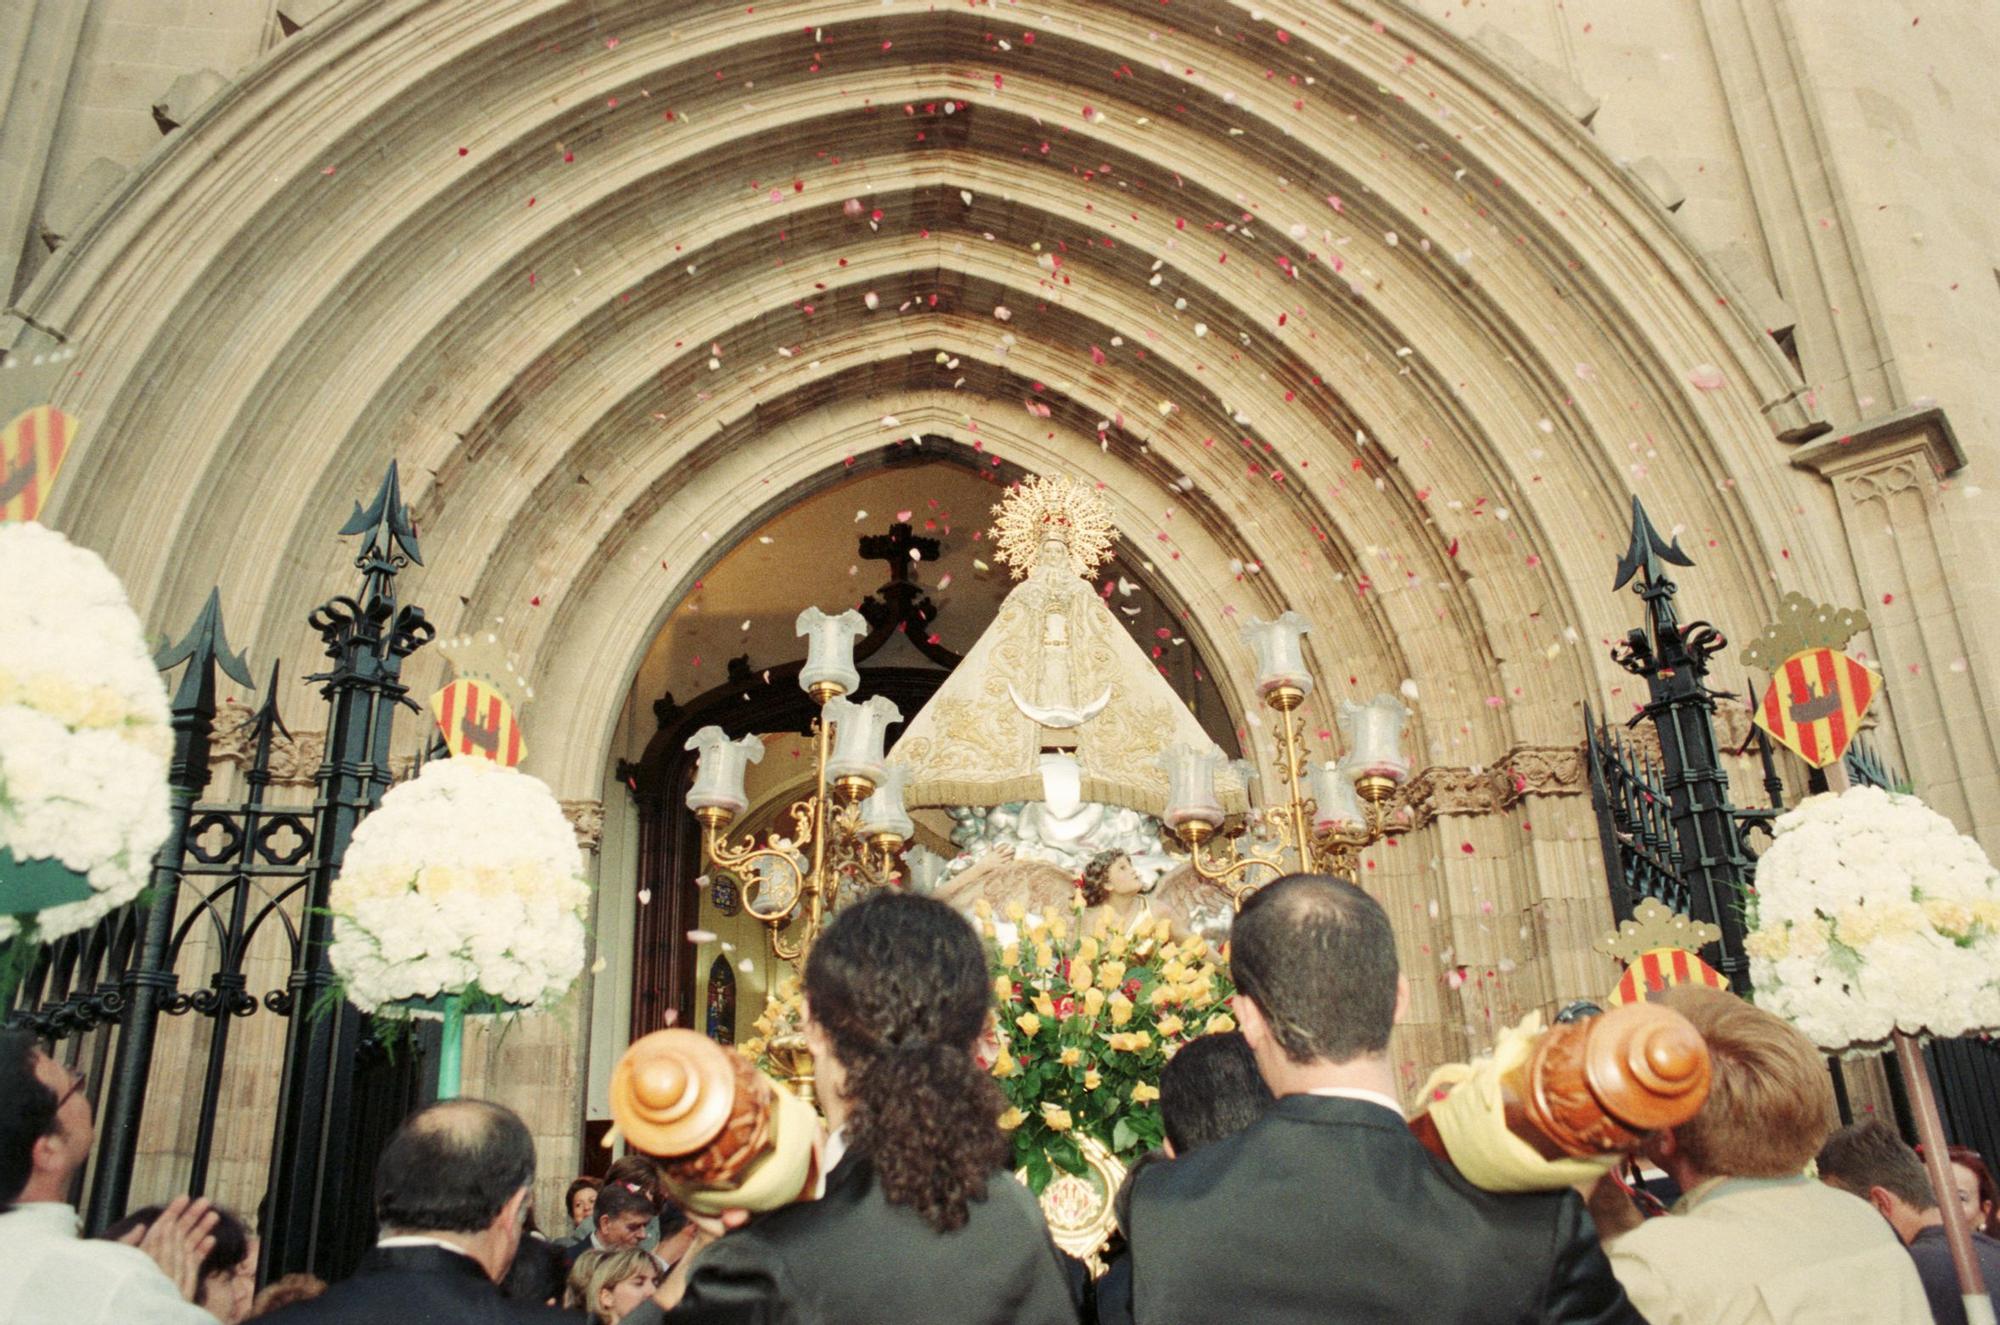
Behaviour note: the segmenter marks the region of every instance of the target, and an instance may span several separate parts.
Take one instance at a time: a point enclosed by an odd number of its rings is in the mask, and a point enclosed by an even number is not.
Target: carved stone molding
[[[1567,796],[1584,794],[1588,789],[1588,778],[1583,745],[1572,746],[1519,746],[1508,752],[1501,762],[1511,781],[1503,805],[1510,805],[1527,796]]]
[[[1905,408],[1872,420],[1847,435],[1824,438],[1793,455],[1792,464],[1822,476],[1833,488],[1861,602],[1869,608],[1870,628],[1862,643],[1897,684],[1876,708],[1918,790],[1932,806],[1983,837],[2000,831],[2000,816],[1991,789],[2000,783],[2000,701],[1989,662],[1997,595],[1974,554],[1959,545],[1961,517],[1946,512],[1942,477],[1965,467],[1967,456],[1942,408]]]
[[[604,806],[602,801],[594,799],[571,799],[561,801],[561,807],[565,816],[571,824],[576,836],[579,847],[588,852],[598,852],[602,840],[604,817]]]
[[[1483,768],[1432,766],[1419,771],[1404,788],[1403,801],[1412,818],[1412,826],[1420,828],[1440,816],[1469,816],[1503,812],[1529,796],[1564,796],[1584,794],[1589,788],[1582,745],[1572,746],[1522,746],[1509,750],[1496,764]]]

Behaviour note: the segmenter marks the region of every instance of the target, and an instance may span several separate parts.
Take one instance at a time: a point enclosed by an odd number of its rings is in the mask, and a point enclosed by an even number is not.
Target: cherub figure
[[[1139,924],[1162,918],[1168,919],[1172,927],[1172,936],[1177,942],[1191,936],[1185,919],[1170,908],[1155,906],[1149,894],[1153,891],[1141,877],[1128,852],[1110,849],[1093,857],[1083,871],[1080,885],[1083,902],[1086,908],[1082,923],[1087,928],[1102,924],[1110,929],[1130,934]]]

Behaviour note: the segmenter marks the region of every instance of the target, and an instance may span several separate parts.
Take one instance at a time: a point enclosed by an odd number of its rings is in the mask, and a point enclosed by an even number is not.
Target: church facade
[[[1210,729],[1275,779],[1240,626],[1293,608],[1313,621],[1308,730],[1332,732],[1337,701],[1386,690],[1412,697],[1413,831],[1368,853],[1363,877],[1395,917],[1414,1002],[1397,1054],[1411,1086],[1529,1010],[1607,991],[1618,969],[1589,946],[1611,919],[1581,753],[1584,705],[1622,721],[1642,694],[1607,655],[1641,611],[1610,587],[1636,495],[1690,556],[1685,603],[1746,644],[1789,590],[1869,612],[1862,651],[1885,685],[1871,739],[1932,805],[2000,851],[2000,597],[1995,499],[2000,182],[1982,60],[2000,32],[1974,12],[1727,0],[1695,4],[1110,2],[983,6],[254,0],[38,4],[0,14],[0,206],[5,404],[57,403],[82,425],[46,519],[111,562],[152,630],[178,634],[214,588],[253,667],[303,674],[319,647],[306,615],[353,573],[340,523],[397,461],[427,559],[403,578],[445,633],[496,632],[532,683],[526,766],[562,797],[596,872],[596,962],[568,1012],[469,1041],[464,1087],[520,1106],[542,1142],[550,1208],[580,1150],[662,944],[634,782],[670,698],[709,693],[798,656],[785,625],[802,606],[851,607],[884,576],[849,576],[857,536],[907,522],[943,548],[916,579],[937,606],[938,649],[968,648],[1005,593],[975,537],[1005,481],[1056,472],[1102,485],[1146,644]],[[720,923],[706,890],[690,917],[701,996],[747,1026],[775,972],[752,922]],[[246,1024],[224,1111],[268,1118],[279,1030]],[[254,1206],[269,1128],[223,1128],[213,1192]],[[186,1125],[155,1108],[135,1196],[170,1187]],[[287,796],[309,801],[318,738],[292,707]],[[418,696],[447,675],[425,651],[407,669]],[[780,799],[801,773],[777,760],[762,794]]]

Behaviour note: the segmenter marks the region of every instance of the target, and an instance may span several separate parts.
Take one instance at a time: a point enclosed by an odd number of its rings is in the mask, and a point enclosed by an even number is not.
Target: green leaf
[[[1086,1172],[1087,1166],[1079,1146],[1073,1137],[1067,1134],[1058,1134],[1049,1141],[1046,1151],[1050,1160],[1067,1172],[1080,1176]]]
[[[1046,1154],[1038,1147],[1028,1155],[1025,1165],[1030,1191],[1039,1197],[1053,1177],[1053,1172]]]
[[[1115,1123],[1112,1134],[1111,1147],[1114,1152],[1122,1153],[1135,1147],[1138,1143],[1138,1138],[1132,1127],[1129,1117],[1120,1116]]]

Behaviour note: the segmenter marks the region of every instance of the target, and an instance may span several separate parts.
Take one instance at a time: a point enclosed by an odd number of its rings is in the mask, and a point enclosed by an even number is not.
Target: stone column
[[[1942,409],[1933,407],[1899,410],[1847,435],[1826,437],[1797,451],[1791,463],[1826,478],[1834,490],[1886,692],[1877,705],[1886,705],[1905,768],[1925,800],[1993,848],[2000,847],[2000,768],[1991,713],[1999,700],[1992,672],[1980,656],[1978,632],[1963,615],[1953,582],[1991,573],[1991,568],[1967,566],[1955,543],[1951,521],[1943,510],[1940,477],[1962,468],[1966,458]]]

